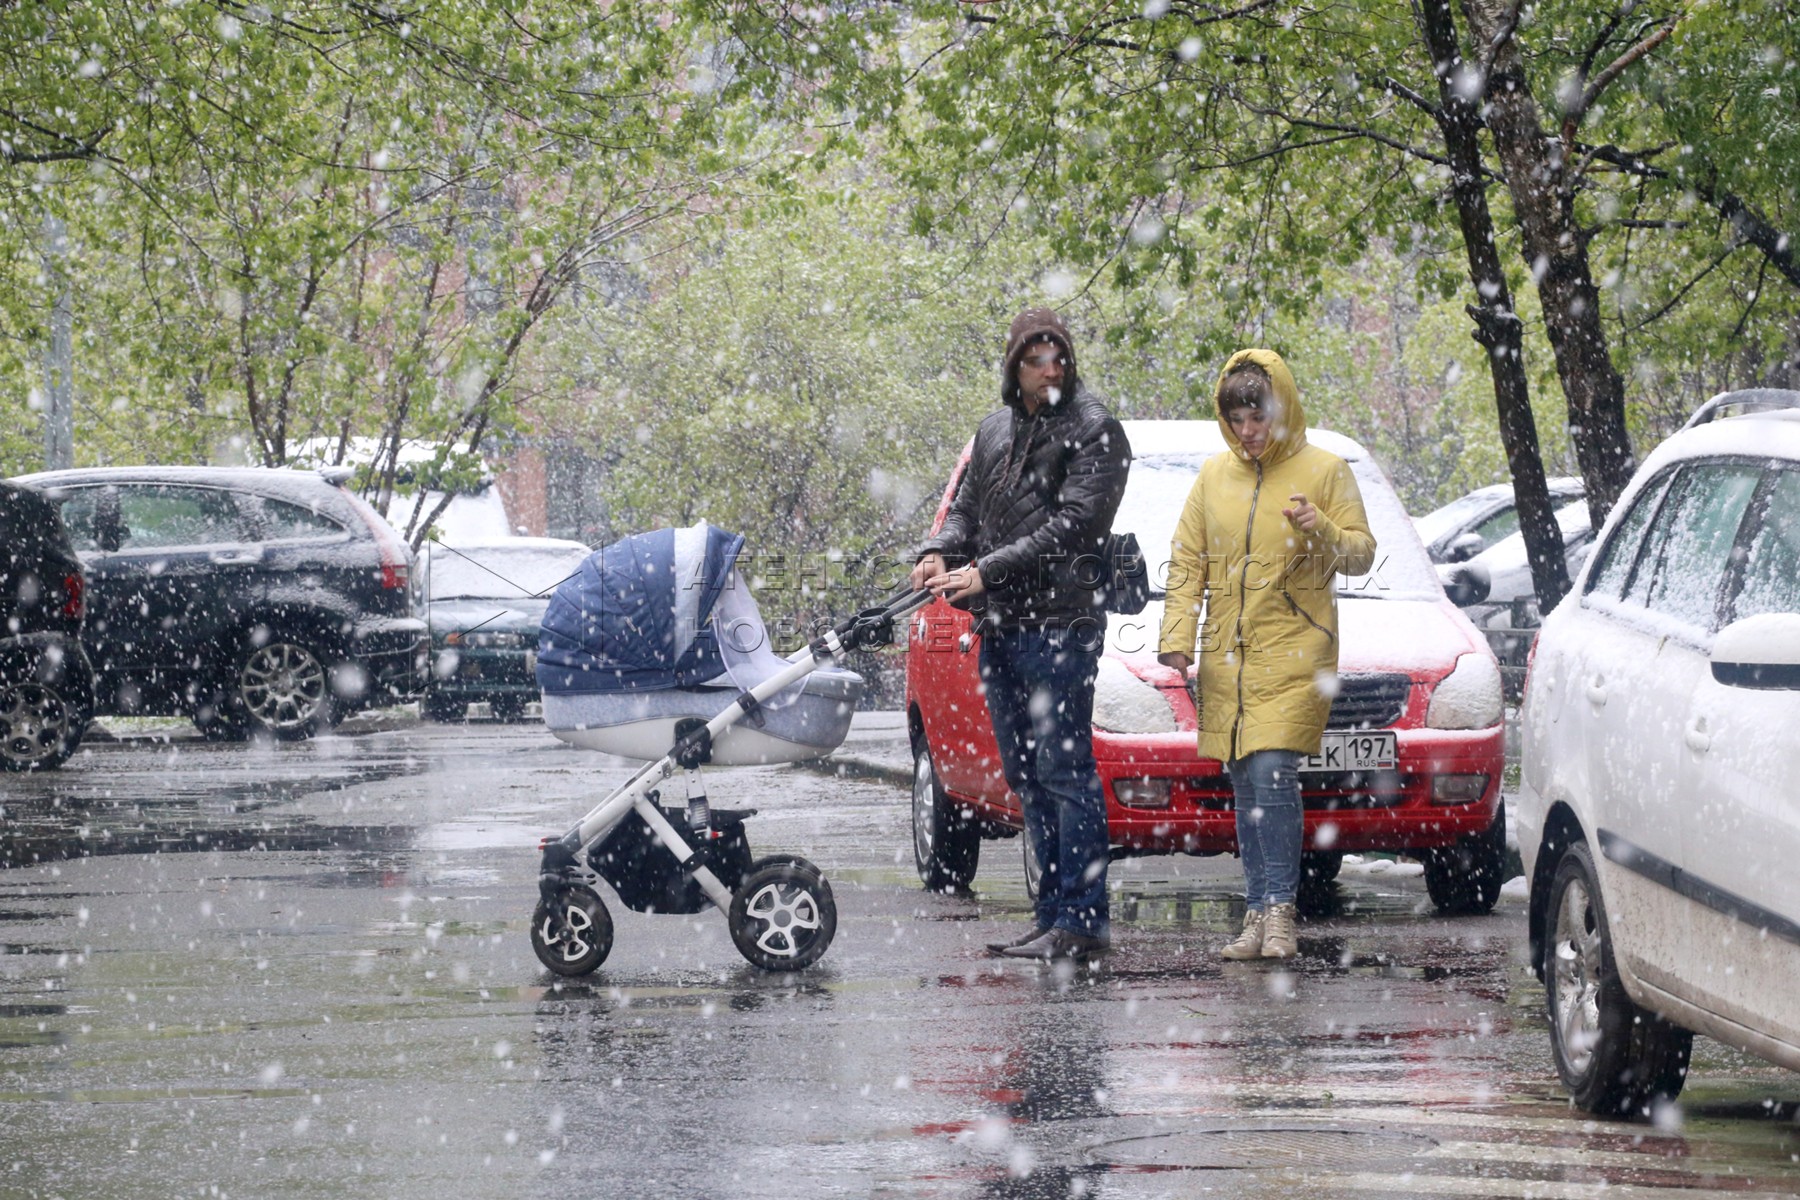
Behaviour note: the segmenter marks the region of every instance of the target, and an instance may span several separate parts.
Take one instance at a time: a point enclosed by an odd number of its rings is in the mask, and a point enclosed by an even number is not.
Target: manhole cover
[[[1275,1170],[1299,1167],[1329,1167],[1335,1170],[1354,1169],[1407,1159],[1434,1149],[1437,1141],[1424,1135],[1383,1131],[1297,1126],[1250,1128],[1235,1126],[1229,1129],[1181,1130],[1101,1143],[1087,1151],[1090,1161],[1115,1166],[1172,1169],[1244,1169]]]

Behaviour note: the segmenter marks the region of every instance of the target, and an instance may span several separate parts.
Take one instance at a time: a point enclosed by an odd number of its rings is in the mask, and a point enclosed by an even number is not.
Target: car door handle
[[[1595,676],[1588,682],[1586,690],[1589,701],[1597,707],[1604,707],[1607,701],[1608,693],[1603,676]]]
[[[216,551],[209,553],[209,559],[212,563],[220,565],[242,565],[260,563],[263,557],[261,548],[248,549]]]
[[[1686,728],[1684,732],[1684,739],[1688,747],[1696,754],[1704,754],[1710,749],[1711,739],[1706,727],[1706,723],[1704,717],[1696,717]]]

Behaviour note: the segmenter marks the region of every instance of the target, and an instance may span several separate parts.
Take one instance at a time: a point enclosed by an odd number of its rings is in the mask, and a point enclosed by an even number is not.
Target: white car
[[[1512,484],[1495,484],[1479,488],[1429,513],[1413,518],[1413,523],[1432,561],[1438,563],[1458,563],[1472,558],[1518,531],[1519,521]],[[1561,507],[1584,496],[1584,484],[1579,478],[1550,478],[1547,483],[1552,504]]]
[[[1800,410],[1725,418],[1682,431],[1660,446],[1641,467],[1606,523],[1571,593],[1544,622],[1533,653],[1521,716],[1523,748],[1517,836],[1531,885],[1529,921],[1534,966],[1544,980],[1556,1068],[1578,1104],[1591,1111],[1639,1118],[1683,1086],[1693,1033],[1701,1032],[1791,1069],[1800,1069],[1800,659]]]

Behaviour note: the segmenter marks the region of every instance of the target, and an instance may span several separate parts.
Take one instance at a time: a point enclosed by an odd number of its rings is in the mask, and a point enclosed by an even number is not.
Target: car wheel
[[[1343,852],[1335,851],[1303,852],[1301,859],[1301,883],[1303,887],[1326,885],[1336,880],[1340,873],[1344,857]]]
[[[65,695],[62,688],[33,680],[27,680],[0,687],[0,767],[15,772],[51,769],[61,765],[77,748],[88,719],[84,706]]]
[[[1558,1073],[1578,1107],[1597,1114],[1638,1118],[1649,1116],[1654,1103],[1676,1097],[1686,1079],[1693,1034],[1633,1004],[1618,976],[1596,872],[1586,845],[1578,842],[1563,854],[1552,880],[1544,976],[1552,1046]]]
[[[301,740],[312,736],[336,723],[337,713],[325,654],[303,640],[276,636],[259,646],[253,644],[243,656],[236,678],[237,701],[251,728],[284,740]]]
[[[912,832],[917,873],[927,888],[936,891],[966,889],[977,873],[981,839],[979,823],[961,805],[952,800],[939,782],[927,743],[922,736],[914,744],[915,765],[912,792]]]
[[[467,715],[467,703],[461,699],[439,693],[427,693],[422,702],[422,714],[426,720],[443,723],[458,722],[465,720]]]
[[[1502,807],[1497,809],[1492,825],[1484,832],[1460,837],[1451,846],[1428,849],[1421,854],[1428,894],[1439,910],[1447,914],[1485,914],[1491,911],[1498,899],[1507,866],[1505,812]]]

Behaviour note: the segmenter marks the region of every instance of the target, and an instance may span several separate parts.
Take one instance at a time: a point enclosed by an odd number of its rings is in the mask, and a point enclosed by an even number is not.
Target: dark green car
[[[535,674],[538,631],[551,593],[561,581],[576,572],[591,552],[581,543],[559,539],[521,537],[492,542],[455,545],[430,543],[419,556],[419,596],[430,630],[433,663],[421,710],[428,719],[442,721],[464,720],[470,703],[485,703],[496,720],[519,720],[539,695]]]

